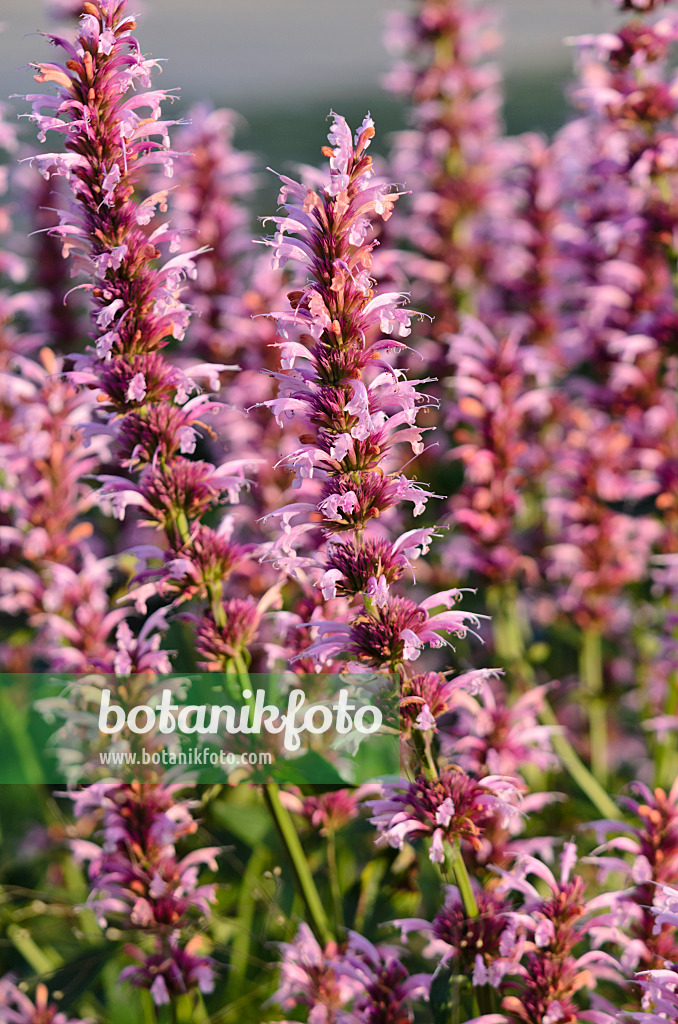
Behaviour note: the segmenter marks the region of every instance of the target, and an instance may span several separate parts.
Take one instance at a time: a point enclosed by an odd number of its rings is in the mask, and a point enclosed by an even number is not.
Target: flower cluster
[[[290,294],[290,309],[272,313],[278,326],[283,372],[278,373],[279,396],[269,403],[280,423],[295,418],[303,445],[285,459],[308,498],[284,506],[268,516],[281,524],[280,536],[271,546],[269,557],[292,574],[314,572],[326,599],[338,593],[363,600],[364,609],[347,622],[321,621],[309,653],[322,664],[344,655],[369,666],[392,668],[417,658],[424,645],[441,646],[447,633],[463,636],[476,617],[451,608],[461,593],[455,589],[417,602],[393,593],[390,588],[412,559],[428,549],[434,530],[409,531],[393,543],[383,536],[399,503],[412,502],[415,516],[422,513],[430,494],[425,486],[413,481],[393,466],[397,444],[407,444],[416,455],[423,450],[422,432],[415,422],[418,409],[429,404],[410,381],[383,359],[388,351],[401,349],[412,315],[398,293],[375,294],[369,272],[373,244],[369,236],[371,219],[389,217],[398,194],[374,178],[371,160],[365,153],[374,135],[373,122],[367,117],[353,139],[345,119],[336,115],[329,137],[329,179],[318,192],[282,176],[282,215],[272,218],[279,230],[269,243],[277,264],[298,260],[310,275],[299,290]],[[296,549],[306,539],[317,551],[318,543],[306,535],[320,533],[327,545],[317,553],[300,555]]]
[[[86,1024],[82,1021],[71,1017],[59,1011],[57,1005],[49,1002],[49,992],[45,985],[37,984],[34,1003],[9,977],[5,977],[0,980],[0,1021],[4,1024]]]
[[[205,993],[213,990],[213,971],[210,959],[199,953],[200,940],[180,941],[178,936],[185,936],[189,920],[207,917],[215,897],[215,885],[200,885],[198,878],[200,867],[205,864],[215,872],[217,848],[201,847],[179,859],[175,846],[177,841],[198,831],[189,801],[175,799],[176,787],[115,783],[97,783],[73,795],[76,818],[87,818],[98,823],[103,845],[80,839],[72,841],[77,861],[88,863],[92,890],[88,900],[102,926],[113,920],[120,926],[147,932],[154,937],[155,949],[151,955],[132,945],[128,950],[140,964],[125,968],[121,975],[150,990],[156,1005],[170,1002],[170,997],[197,987]]]
[[[238,552],[199,520],[226,495],[234,502],[246,482],[242,460],[215,465],[192,457],[208,427],[205,420],[215,408],[212,400],[199,390],[197,381],[206,379],[214,390],[219,388],[220,364],[194,364],[181,369],[168,363],[161,351],[170,341],[183,339],[190,313],[179,297],[183,279],[195,273],[195,252],[181,252],[157,265],[163,251],[180,248],[176,229],[156,220],[156,212],[167,210],[167,188],[144,197],[138,188],[141,177],[158,164],[171,176],[174,156],[168,145],[168,121],[161,119],[160,105],[168,93],[148,89],[154,61],[143,57],[132,33],[136,25],[123,4],[105,2],[86,6],[75,46],[56,36],[49,37],[67,56],[67,62],[38,64],[37,81],[56,84],[57,95],[34,94],[32,118],[43,137],[52,130],[65,136],[67,153],[37,157],[44,174],[66,175],[73,199],[55,229],[78,269],[95,282],[83,285],[93,295],[94,352],[78,360],[71,380],[100,390],[100,407],[108,418],[91,429],[113,435],[120,465],[138,476],[138,481],[113,473],[103,474],[98,498],[122,519],[128,506],[136,506],[163,534],[169,549],[146,552],[163,560],[162,568],[147,572],[154,580],[137,589],[136,600],[143,609],[147,596],[159,592],[179,601],[189,593],[209,600],[215,621],[223,625],[222,586],[238,562]],[[208,529],[216,544],[205,542]]]
[[[399,57],[387,80],[388,88],[410,99],[412,128],[399,137],[393,157],[394,172],[415,191],[410,216],[403,221],[402,232],[425,258],[411,261],[412,275],[428,284],[426,298],[435,314],[434,331],[438,338],[457,328],[457,310],[473,308],[473,289],[488,257],[478,226],[478,218],[492,189],[496,170],[497,142],[500,132],[500,95],[497,69],[487,61],[499,41],[492,11],[486,7],[474,6],[462,0],[428,0],[409,12],[391,15],[386,43]]]
[[[383,840],[395,848],[402,849],[405,842],[425,836],[431,837],[429,856],[432,862],[443,863],[445,856],[444,840],[453,846],[459,842],[468,843],[473,850],[481,850],[483,834],[496,820],[503,826],[512,818],[520,815],[520,795],[514,780],[501,776],[488,776],[477,782],[461,771],[448,770],[432,781],[422,776],[407,786],[387,788],[383,798],[370,802],[373,813],[372,822]]]

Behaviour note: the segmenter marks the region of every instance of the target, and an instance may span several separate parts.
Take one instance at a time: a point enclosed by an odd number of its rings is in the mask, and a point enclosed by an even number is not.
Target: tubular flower
[[[131,504],[162,532],[172,554],[157,572],[153,591],[181,601],[184,580],[193,594],[209,600],[214,616],[222,622],[222,581],[215,582],[204,560],[206,526],[198,531],[200,517],[226,497],[234,503],[246,482],[242,459],[216,466],[193,456],[215,405],[199,389],[197,381],[207,381],[213,390],[219,387],[220,364],[189,365],[181,369],[169,365],[161,351],[170,341],[183,339],[190,313],[179,297],[183,280],[196,272],[195,259],[200,252],[180,252],[177,230],[155,219],[157,210],[166,211],[167,188],[142,199],[137,186],[149,168],[159,166],[171,177],[174,155],[169,146],[168,129],[172,122],[161,119],[160,106],[167,93],[149,89],[151,70],[157,62],[143,57],[132,34],[135,24],[122,2],[87,3],[75,45],[57,36],[48,37],[68,57],[64,64],[44,63],[37,66],[36,81],[55,84],[57,95],[33,95],[33,118],[43,139],[50,130],[65,136],[66,152],[36,158],[43,173],[65,175],[73,197],[54,232],[60,237],[78,272],[85,272],[94,283],[83,285],[93,296],[93,352],[78,359],[71,379],[78,384],[98,388],[105,422],[91,428],[114,436],[122,465],[138,479],[110,474],[101,477],[100,501],[121,520]]]
[[[269,404],[282,425],[288,417],[298,420],[302,445],[285,460],[303,491],[297,500],[266,517],[280,523],[280,534],[270,547],[269,556],[290,573],[312,575],[326,599],[338,594],[363,599],[364,611],[347,622],[318,622],[317,638],[307,652],[321,664],[343,656],[376,667],[395,667],[416,658],[425,645],[442,646],[448,633],[463,636],[476,617],[452,609],[428,615],[436,606],[450,609],[460,592],[451,590],[420,603],[392,594],[391,588],[410,561],[428,550],[434,530],[409,531],[394,543],[383,536],[398,503],[412,502],[415,516],[423,512],[430,492],[393,468],[397,446],[404,443],[417,455],[423,450],[422,430],[416,424],[416,411],[430,402],[383,358],[389,350],[401,349],[412,315],[397,293],[374,294],[369,271],[374,243],[368,239],[372,219],[389,217],[398,194],[373,179],[371,160],[366,153],[375,130],[368,116],[353,139],[344,119],[336,115],[324,154],[329,158],[329,179],[317,192],[282,176],[281,215],[272,218],[279,230],[269,241],[279,265],[291,260],[301,263],[309,276],[290,297],[290,309],[272,314],[278,324],[283,371],[277,375],[280,395]],[[297,553],[298,546],[319,534],[327,545],[312,557]]]
[[[642,992],[642,1011],[629,1014],[629,1020],[634,1021],[638,1024],[663,1024],[667,1021],[678,1019],[678,971],[674,964],[663,968],[642,972],[636,975],[636,981]]]

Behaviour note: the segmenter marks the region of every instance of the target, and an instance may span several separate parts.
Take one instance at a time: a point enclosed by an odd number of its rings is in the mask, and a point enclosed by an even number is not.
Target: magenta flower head
[[[463,772],[449,769],[441,773],[439,777],[432,780],[421,777],[406,786],[386,786],[383,798],[369,802],[373,815],[371,819],[383,841],[394,848],[402,849],[405,843],[421,837],[430,837],[429,857],[433,863],[443,863],[445,858],[445,841],[452,845],[459,842],[468,843],[474,851],[480,851],[484,832],[498,822],[504,827],[512,818],[520,816],[519,802],[520,796],[514,780],[498,776],[489,776],[477,782]]]
[[[270,1001],[286,1011],[304,1007],[310,1011],[309,1019],[315,1024],[337,1024],[339,1012],[348,1005],[359,990],[359,983],[351,977],[337,971],[335,960],[338,951],[335,943],[330,943],[324,950],[319,944],[306,923],[301,923],[294,941],[280,944],[281,957],[280,984]]]
[[[411,1024],[415,1020],[411,1004],[414,1000],[428,997],[431,980],[430,975],[422,974],[410,975],[400,959],[396,950],[384,945],[375,946],[364,937],[355,932],[349,932],[347,948],[343,954],[335,958],[337,975],[354,981],[358,988],[352,1008],[340,1010],[337,1016],[337,1024],[352,1024],[357,1020],[370,1024]]]
[[[632,787],[634,796],[622,796],[619,801],[633,820],[625,823],[599,822],[594,827],[598,833],[622,833],[607,840],[595,853],[593,860],[604,878],[610,872],[622,871],[625,879],[625,888],[615,894],[615,905],[625,921],[623,932],[613,926],[610,937],[622,945],[622,964],[628,969],[660,967],[665,963],[678,961],[678,943],[674,921],[662,921],[659,916],[667,901],[665,886],[675,885],[678,881],[678,780],[667,793],[659,787],[651,790],[643,783],[635,782]],[[628,862],[623,859],[623,853],[631,856]]]
[[[466,770],[478,774],[495,774],[515,777],[531,763],[545,771],[556,763],[551,744],[554,727],[540,724],[539,714],[544,706],[546,687],[536,687],[510,702],[504,686],[497,679],[492,683],[480,679],[477,694],[462,693],[457,702],[456,715],[441,726],[441,743],[443,752]]]
[[[150,954],[130,945],[127,950],[139,963],[124,969],[121,975],[137,986],[149,988],[157,1005],[169,1002],[170,997],[197,987],[205,993],[213,988],[213,969],[211,960],[196,949],[203,944],[199,936],[186,939],[190,926],[208,917],[215,894],[214,884],[200,885],[198,875],[202,865],[216,871],[216,848],[202,848],[178,857],[175,844],[180,840],[195,833],[198,827],[188,801],[176,799],[177,786],[115,783],[96,783],[72,795],[76,817],[98,821],[103,845],[79,839],[73,841],[73,851],[77,860],[88,864],[92,889],[88,902],[103,928],[112,919],[120,927],[147,932],[154,937],[156,949]]]
[[[378,784],[367,784],[354,788],[342,788],[317,794],[305,795],[288,790],[281,793],[281,800],[289,810],[303,817],[323,836],[333,833],[346,826],[359,815],[362,801],[368,796],[374,795],[379,789]]]
[[[461,965],[461,972],[471,976],[474,986],[488,985],[497,989],[505,975],[516,971],[522,950],[520,935],[521,930],[511,911],[511,904],[494,890],[480,889],[475,893],[479,913],[477,917],[468,918],[458,890],[454,887],[450,887],[443,907],[434,918],[432,926],[432,946],[444,950],[444,959],[454,956]]]

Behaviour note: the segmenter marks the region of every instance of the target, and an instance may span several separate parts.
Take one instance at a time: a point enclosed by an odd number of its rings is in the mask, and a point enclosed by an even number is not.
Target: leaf
[[[52,991],[61,991],[63,996],[59,1003],[60,1009],[64,1010],[69,1008],[81,996],[90,991],[95,981],[109,960],[115,956],[121,945],[113,942],[109,942],[91,948],[80,956],[54,971],[50,976],[49,984]]]
[[[435,970],[430,989],[430,1004],[433,1014],[434,1024],[448,1024],[451,1019],[453,1006],[453,970],[450,964],[442,964]]]
[[[289,761],[277,761],[268,775],[270,781],[271,773],[277,783],[302,785],[307,784],[316,784],[345,787],[347,783],[332,764],[315,751],[310,750],[299,757]]]

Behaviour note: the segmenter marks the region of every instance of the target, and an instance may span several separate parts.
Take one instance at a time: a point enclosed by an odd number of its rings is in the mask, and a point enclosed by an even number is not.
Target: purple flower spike
[[[449,635],[462,636],[479,622],[475,616],[451,608],[460,595],[457,590],[435,595],[420,603],[398,595],[393,588],[413,560],[428,550],[434,529],[411,530],[392,542],[388,533],[398,504],[412,502],[415,517],[423,512],[430,494],[425,486],[409,479],[397,469],[401,444],[417,455],[423,451],[422,429],[416,425],[417,411],[432,402],[384,358],[402,349],[413,312],[404,306],[404,296],[391,292],[376,295],[370,273],[372,255],[371,224],[388,218],[399,193],[375,179],[367,149],[375,133],[369,116],[353,138],[344,118],[332,114],[334,121],[324,153],[329,159],[329,177],[317,191],[282,176],[281,215],[272,218],[279,231],[265,242],[274,249],[276,263],[298,262],[308,275],[290,295],[290,308],[272,313],[282,337],[278,398],[268,403],[282,426],[289,418],[297,422],[302,446],[283,460],[295,472],[298,499],[266,517],[279,524],[279,535],[270,547],[269,557],[291,574],[311,576],[327,601],[339,594],[364,605],[346,621],[315,622],[316,640],[305,653],[324,666],[345,658],[376,668],[386,667],[393,671],[418,658],[424,646],[445,646]],[[312,547],[319,533],[327,545],[312,557],[299,553],[300,546]]]
[[[208,511],[226,501],[238,503],[240,492],[249,486],[245,468],[257,460],[236,458],[218,466],[197,457],[199,441],[212,433],[208,422],[218,408],[201,389],[218,390],[224,365],[215,363],[172,366],[161,351],[172,341],[183,340],[190,312],[179,296],[186,279],[194,277],[204,247],[182,252],[180,232],[156,216],[167,210],[168,188],[159,188],[148,197],[139,186],[152,169],[160,167],[170,179],[176,154],[169,147],[168,128],[175,123],[161,118],[161,103],[170,98],[166,92],[150,89],[150,72],[158,62],[144,57],[132,33],[136,25],[123,2],[86,3],[75,45],[59,37],[49,37],[64,53],[65,63],[37,64],[36,81],[55,84],[58,96],[33,95],[33,119],[42,134],[54,131],[66,137],[66,153],[36,157],[44,176],[64,175],[70,187],[72,203],[61,213],[59,225],[52,229],[74,262],[74,269],[88,276],[85,286],[93,298],[94,350],[75,361],[72,382],[99,390],[99,413],[89,431],[114,437],[120,462],[129,475],[109,473],[100,477],[99,501],[108,512],[123,520],[132,506],[163,535],[165,548],[134,549],[138,558],[162,562],[160,568],[143,568],[131,595],[142,612],[149,597],[159,595],[175,605],[195,597],[207,602],[218,629],[225,623],[224,584],[232,574],[241,571],[250,549],[225,543],[222,532],[200,522]]]

